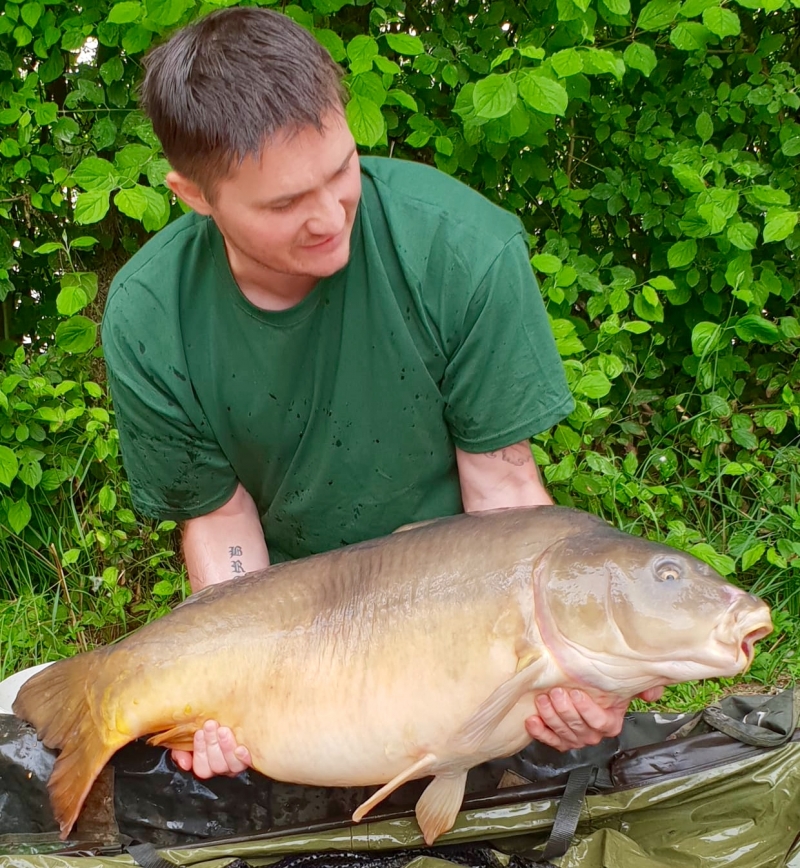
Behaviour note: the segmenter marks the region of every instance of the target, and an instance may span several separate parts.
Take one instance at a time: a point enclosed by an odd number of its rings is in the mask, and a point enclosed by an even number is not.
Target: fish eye
[[[660,581],[678,581],[681,577],[681,571],[679,566],[673,561],[664,561],[656,566],[656,578]]]

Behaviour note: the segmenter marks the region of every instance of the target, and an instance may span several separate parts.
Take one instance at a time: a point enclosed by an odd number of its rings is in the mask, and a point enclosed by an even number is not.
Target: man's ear
[[[211,214],[212,209],[199,186],[193,181],[173,170],[166,174],[165,184],[173,193],[194,211],[202,215],[207,216]]]

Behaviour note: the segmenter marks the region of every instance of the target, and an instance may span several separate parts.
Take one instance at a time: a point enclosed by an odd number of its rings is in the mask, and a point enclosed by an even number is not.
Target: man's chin
[[[338,250],[325,257],[321,257],[315,261],[311,260],[306,263],[305,272],[311,276],[321,279],[329,277],[344,269],[348,263],[350,255],[349,244],[342,244],[342,250]]]

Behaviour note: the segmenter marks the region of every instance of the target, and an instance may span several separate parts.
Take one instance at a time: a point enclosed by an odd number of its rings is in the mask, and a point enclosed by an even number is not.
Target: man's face
[[[225,238],[230,264],[235,277],[273,272],[284,275],[318,278],[330,276],[343,268],[349,259],[351,233],[361,192],[360,170],[355,143],[342,112],[338,110],[328,113],[321,133],[309,126],[290,137],[280,137],[266,145],[258,163],[250,157],[226,179],[219,184],[214,204],[206,207]]]

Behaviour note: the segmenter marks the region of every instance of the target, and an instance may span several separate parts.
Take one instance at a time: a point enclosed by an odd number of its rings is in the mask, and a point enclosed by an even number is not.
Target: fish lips
[[[713,632],[713,639],[732,653],[735,661],[731,676],[747,671],[752,664],[755,654],[756,643],[771,633],[773,628],[769,607],[764,602],[749,594],[744,594],[735,600]]]

